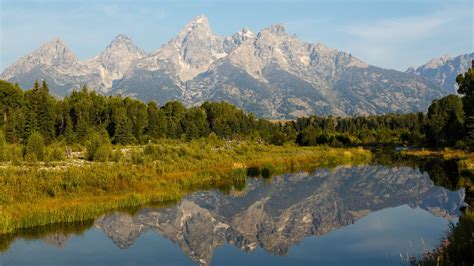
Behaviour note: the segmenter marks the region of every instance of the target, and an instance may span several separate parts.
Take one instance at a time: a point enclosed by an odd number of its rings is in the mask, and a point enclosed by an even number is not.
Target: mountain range
[[[443,90],[449,93],[457,94],[456,78],[459,73],[463,73],[467,71],[472,65],[472,61],[474,60],[474,53],[460,55],[451,59],[448,54],[431,60],[425,64],[415,69],[413,68],[406,69],[406,73],[414,74],[422,77],[434,83],[439,85]]]
[[[410,69],[405,72],[380,68],[368,64],[348,53],[327,47],[320,43],[306,43],[287,33],[283,24],[271,25],[257,33],[245,28],[231,36],[223,37],[213,33],[207,17],[201,14],[188,23],[175,38],[148,54],[136,46],[131,39],[123,35],[117,36],[99,55],[83,61],[79,60],[61,39],[56,38],[40,47],[5,69],[0,78],[17,83],[24,88],[30,88],[36,79],[44,79],[48,82],[51,92],[61,97],[86,84],[90,88],[105,94],[120,94],[146,100],[155,100],[162,104],[170,100],[179,100],[189,106],[198,105],[206,101],[228,101],[260,117],[273,118],[294,118],[313,114],[328,115],[355,115],[380,114],[390,112],[404,112],[425,111],[432,100],[453,92],[453,76],[467,68],[474,54],[465,55],[458,58],[434,61],[416,69]]]
[[[247,252],[252,252],[259,248],[276,255],[282,256],[287,255],[292,245],[297,245],[305,238],[311,236],[322,236],[329,232],[352,224],[371,213],[382,209],[406,205],[412,208],[420,208],[436,216],[454,219],[459,215],[459,207],[463,205],[464,192],[454,192],[434,185],[428,174],[409,167],[389,168],[381,166],[343,166],[333,169],[319,169],[312,173],[298,173],[272,177],[271,184],[261,179],[250,178],[245,189],[241,191],[233,191],[228,195],[215,191],[192,193],[174,206],[162,208],[146,208],[131,216],[124,213],[116,213],[102,216],[95,221],[95,227],[103,232],[121,249],[130,248],[145,232],[154,232],[163,236],[180,247],[189,258],[199,265],[210,265],[215,249],[227,243]],[[64,246],[67,237],[60,234],[43,239],[54,246]]]

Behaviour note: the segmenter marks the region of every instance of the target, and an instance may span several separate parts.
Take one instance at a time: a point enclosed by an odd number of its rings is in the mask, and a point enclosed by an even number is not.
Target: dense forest
[[[160,105],[153,101],[146,103],[129,97],[100,95],[84,86],[81,90],[75,90],[68,96],[62,99],[55,98],[49,93],[47,82],[35,82],[33,89],[24,91],[16,84],[0,81],[0,101],[3,117],[0,121],[0,126],[3,132],[0,141],[25,145],[24,156],[30,146],[59,143],[72,144],[76,143],[105,142],[122,145],[143,144],[164,138],[179,139],[185,141],[214,135],[226,139],[250,139],[276,145],[287,143],[296,143],[302,146],[327,145],[337,147],[387,144],[438,147],[453,147],[461,149],[474,148],[474,67],[464,74],[458,75],[459,94],[463,96],[450,95],[438,100],[434,100],[427,113],[403,114],[393,114],[350,117],[325,117],[315,116],[300,118],[295,121],[272,121],[256,118],[252,113],[248,114],[227,102],[206,102],[199,106],[186,108],[181,102],[173,101]]]

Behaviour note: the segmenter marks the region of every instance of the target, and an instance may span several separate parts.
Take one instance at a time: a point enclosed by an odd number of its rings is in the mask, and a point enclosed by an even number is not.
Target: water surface
[[[452,191],[434,184],[429,174],[416,168],[377,166],[363,166],[339,167],[332,169],[318,169],[311,173],[286,174],[268,179],[250,177],[244,190],[234,190],[226,194],[219,191],[198,192],[191,194],[176,204],[160,208],[146,207],[132,214],[117,212],[105,215],[93,221],[79,225],[62,225],[39,229],[9,239],[9,243],[0,257],[0,265],[219,265],[400,265],[410,256],[416,256],[437,246],[447,230],[450,221],[456,221],[464,196],[462,191]]]

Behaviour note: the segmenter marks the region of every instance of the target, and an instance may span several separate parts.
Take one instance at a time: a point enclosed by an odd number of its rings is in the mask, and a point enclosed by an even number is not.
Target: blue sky
[[[312,0],[239,0],[194,0],[156,1],[98,0],[93,1],[77,0],[67,1],[51,0],[47,1],[31,0],[0,0],[0,14],[1,18],[0,31],[0,70],[54,37],[61,37],[81,60],[94,56],[107,46],[116,35],[124,34],[134,39],[137,45],[148,52],[157,48],[175,36],[188,21],[200,14],[208,15],[213,31],[222,36],[228,36],[246,26],[255,32],[274,23],[284,23],[289,34],[295,34],[302,40],[309,42],[321,42],[330,47],[349,52],[368,63],[382,67],[403,70],[410,66],[418,66],[432,58],[447,54],[454,56],[473,51],[474,35],[473,29],[474,11],[472,0],[451,1],[447,0],[392,0],[388,1],[378,0]]]

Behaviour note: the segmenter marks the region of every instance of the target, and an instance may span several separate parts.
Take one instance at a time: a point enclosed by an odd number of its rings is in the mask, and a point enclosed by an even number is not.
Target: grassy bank
[[[455,186],[455,189],[465,188],[465,202],[467,206],[462,208],[462,213],[457,224],[451,226],[449,232],[443,240],[439,247],[431,251],[424,253],[419,261],[413,261],[412,265],[472,265],[474,262],[474,212],[472,207],[474,192],[474,153],[456,150],[445,149],[438,151],[426,150],[404,151],[403,154],[409,156],[414,156],[418,158],[437,157],[446,160],[453,160],[457,161],[457,174],[445,177],[449,178],[448,182]]]
[[[422,157],[440,157],[446,160],[454,159],[459,161],[458,164],[461,172],[466,175],[474,175],[474,153],[458,150],[445,149],[443,150],[417,150],[403,151],[402,154],[411,156]]]
[[[218,140],[201,139],[190,142],[173,141],[169,140],[152,145],[115,148],[114,162],[90,162],[79,159],[67,159],[59,162],[15,163],[3,163],[0,168],[0,233],[11,233],[18,229],[44,225],[60,222],[71,222],[91,219],[109,211],[152,203],[159,203],[179,200],[184,195],[193,191],[217,188],[227,191],[244,187],[248,171],[265,177],[285,172],[308,170],[317,167],[331,167],[339,164],[360,163],[369,162],[371,153],[362,149],[339,149],[320,147],[275,146],[246,142],[229,142]]]
[[[464,266],[462,265],[470,266],[474,261],[474,243],[473,239],[474,229],[474,212],[471,210],[467,210],[460,218],[459,223],[455,226],[451,226],[449,233],[440,246],[434,250],[424,253],[420,261],[413,263],[420,266],[430,265],[455,265]]]

